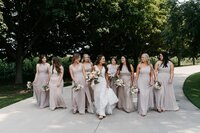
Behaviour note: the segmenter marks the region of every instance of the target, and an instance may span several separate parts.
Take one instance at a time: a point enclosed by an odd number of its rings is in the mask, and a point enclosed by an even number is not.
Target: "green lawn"
[[[9,105],[17,102],[30,97],[32,96],[32,92],[31,90],[27,90],[25,85],[1,85],[0,88],[0,108],[1,108],[5,107]]]
[[[10,85],[0,85],[0,109],[7,106],[20,101],[25,99],[31,97],[33,94],[32,90],[28,90],[26,89],[26,85],[14,85],[8,84]],[[64,82],[64,86],[67,86],[72,84],[71,81],[68,80]]]
[[[183,90],[185,95],[193,104],[199,108],[200,108],[200,73],[197,73],[190,75],[186,80],[184,83]]]

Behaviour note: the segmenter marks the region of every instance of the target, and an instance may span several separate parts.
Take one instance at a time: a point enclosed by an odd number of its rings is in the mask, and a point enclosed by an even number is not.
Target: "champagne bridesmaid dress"
[[[88,86],[91,98],[92,103],[94,100],[94,92],[91,86],[91,83],[88,82],[86,86],[87,88]],[[88,64],[84,64],[85,72],[88,73],[86,72],[91,72],[92,70],[92,64],[90,63],[86,63]]]
[[[57,72],[55,68],[52,71],[52,65],[51,67],[51,75],[49,83],[50,97],[50,108],[51,110],[55,110],[57,108],[66,108],[66,104],[62,95],[63,91],[63,88],[64,84],[63,79],[60,86],[58,88],[57,85],[58,83],[60,79],[59,80],[60,76]],[[60,66],[62,72],[64,72],[62,65],[61,68]]]
[[[152,86],[150,86],[150,73],[151,69],[150,66],[145,66],[147,67],[142,67],[140,70],[139,76],[138,79],[138,87],[140,91],[138,97],[138,110],[139,114],[144,116],[146,115],[148,110],[149,110],[149,106],[150,107],[152,102],[150,100],[152,99],[150,98],[151,94]]]
[[[116,95],[117,95],[117,86],[115,84],[115,79],[113,78],[115,75],[117,71],[118,67],[118,65],[114,65],[110,64],[108,66],[108,73],[113,76],[110,78],[109,77],[110,82],[109,86],[110,84],[110,86],[113,90]]]
[[[118,90],[118,100],[119,98],[118,107],[119,109],[123,109],[125,111],[129,113],[129,112],[133,112],[135,109],[133,101],[132,102],[132,97],[130,93],[130,88],[132,84],[131,76],[131,72],[129,72],[127,67],[125,66],[123,66],[121,71],[120,72],[120,76],[119,74],[120,80],[121,78],[124,82],[125,86],[123,87],[119,87]]]
[[[167,64],[168,67],[163,67],[163,65],[160,66],[158,72],[158,82],[159,80],[162,84],[164,89],[164,96],[159,100],[163,102],[161,106],[161,107],[165,109],[163,110],[175,111],[179,109],[178,105],[177,105],[174,91],[173,84],[172,82],[171,84],[168,82],[170,78],[170,63]]]
[[[45,91],[43,90],[43,86],[47,85],[49,78],[48,80],[49,76],[49,73],[50,65],[47,63],[43,64],[36,64],[38,65],[37,68],[38,70],[36,82],[33,84],[33,88],[34,92],[37,102],[37,103],[40,108],[44,108],[49,106],[49,91]]]
[[[85,114],[85,108],[86,103],[90,104],[87,106],[87,111],[90,113],[94,113],[93,109],[93,105],[92,103],[89,89],[86,83],[86,82],[82,69],[83,71],[83,65],[80,63],[78,67],[79,68],[74,68],[72,65],[71,67],[75,80],[76,78],[76,83],[82,85],[83,87],[82,89],[77,91],[73,90],[72,91],[72,100],[73,112],[77,112],[77,111],[81,114]],[[87,103],[86,101],[87,99]]]

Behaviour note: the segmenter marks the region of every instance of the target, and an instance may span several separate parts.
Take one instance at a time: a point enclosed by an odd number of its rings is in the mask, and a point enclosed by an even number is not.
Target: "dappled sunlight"
[[[21,113],[21,111],[12,111],[8,113],[3,113],[1,114],[0,112],[0,122],[4,122],[2,121],[6,120],[13,115],[19,113]]]

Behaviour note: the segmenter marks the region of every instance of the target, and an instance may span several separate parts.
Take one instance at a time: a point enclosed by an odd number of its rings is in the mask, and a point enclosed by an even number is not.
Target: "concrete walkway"
[[[176,95],[177,100],[180,110],[176,112],[170,112],[158,113],[154,111],[149,112],[146,117],[142,117],[135,112],[129,114],[119,110],[115,108],[113,115],[111,115],[101,121],[93,114],[79,115],[80,114],[73,115],[71,112],[71,92],[69,87],[66,87],[64,96],[65,96],[67,103],[68,109],[62,109],[51,111],[47,108],[43,109],[40,109],[36,106],[34,98],[30,98],[2,109],[0,111],[0,133],[200,133],[200,110],[193,105],[187,100],[182,91],[183,81],[191,74],[200,71],[200,66],[192,66],[188,67],[180,67],[175,69],[175,77],[174,84]]]

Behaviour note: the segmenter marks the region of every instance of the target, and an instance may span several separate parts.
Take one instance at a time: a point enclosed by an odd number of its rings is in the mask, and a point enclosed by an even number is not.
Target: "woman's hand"
[[[137,81],[135,79],[133,82],[133,86],[137,86],[135,87],[139,86],[137,85]]]
[[[168,81],[169,84],[172,84],[173,80],[170,78]]]
[[[153,81],[150,81],[149,84],[149,86],[153,86],[154,82],[153,84]]]
[[[59,83],[58,82],[57,87],[60,87],[61,83]]]

